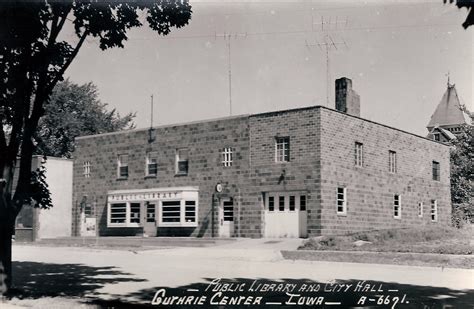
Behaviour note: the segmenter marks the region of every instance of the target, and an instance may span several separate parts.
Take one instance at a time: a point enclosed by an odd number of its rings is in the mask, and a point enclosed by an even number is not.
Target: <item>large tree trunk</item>
[[[0,228],[0,259],[1,263],[0,268],[0,295],[7,292],[10,289],[12,281],[12,237],[14,226],[10,224],[2,225]]]

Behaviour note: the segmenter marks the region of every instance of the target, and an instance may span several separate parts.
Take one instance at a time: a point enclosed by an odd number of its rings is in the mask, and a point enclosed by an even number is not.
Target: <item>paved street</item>
[[[294,250],[299,244],[298,240],[275,241],[259,239],[255,240],[241,240],[211,247],[161,248],[140,251],[128,250],[112,250],[69,247],[60,247],[14,246],[15,276],[14,281],[18,287],[37,294],[87,297],[149,304],[160,287],[166,288],[166,295],[186,295],[198,292],[204,294],[218,291],[218,284],[208,285],[217,278],[222,278],[221,283],[245,283],[241,290],[248,294],[251,284],[255,290],[258,285],[268,284],[267,288],[272,284],[296,284],[291,291],[295,295],[298,290],[305,292],[303,285],[307,286],[320,284],[322,296],[323,289],[333,299],[356,304],[364,294],[361,287],[367,284],[359,282],[366,279],[375,285],[364,291],[374,296],[388,295],[388,291],[401,299],[405,293],[407,298],[421,303],[436,304],[443,302],[454,302],[458,304],[467,304],[473,301],[472,294],[474,287],[474,271],[463,269],[445,269],[429,267],[413,267],[389,265],[382,265],[282,260],[279,250]],[[296,297],[290,301],[284,291],[275,288],[259,290],[265,295],[271,295],[274,302],[296,301]],[[343,294],[345,288],[333,289],[334,280],[347,286],[348,293]],[[232,292],[232,287],[228,287],[228,292]]]

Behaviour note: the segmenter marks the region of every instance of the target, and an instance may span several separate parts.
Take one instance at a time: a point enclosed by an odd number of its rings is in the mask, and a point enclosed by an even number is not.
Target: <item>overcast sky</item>
[[[66,74],[73,82],[84,83],[91,81],[98,86],[101,100],[124,114],[131,111],[138,112],[135,121],[138,128],[148,127],[150,123],[150,94],[155,98],[154,125],[162,125],[229,116],[228,57],[227,43],[222,35],[231,33],[232,115],[248,114],[316,105],[326,105],[326,52],[315,45],[332,39],[338,46],[329,50],[330,94],[329,107],[334,108],[334,79],[343,76],[353,79],[353,87],[361,96],[361,117],[379,122],[422,135],[427,135],[425,127],[446,89],[448,70],[463,103],[473,110],[473,29],[465,30],[460,26],[468,13],[452,5],[444,5],[442,0],[424,1],[371,1],[246,1],[192,2],[193,15],[189,25],[162,38],[146,27],[131,31],[124,49],[101,51],[94,39],[87,42]]]

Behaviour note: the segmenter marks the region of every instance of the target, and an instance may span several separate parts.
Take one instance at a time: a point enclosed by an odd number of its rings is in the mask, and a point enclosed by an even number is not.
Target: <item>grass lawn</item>
[[[460,229],[444,226],[430,226],[428,227],[380,230],[369,231],[337,236],[323,236],[311,238],[306,241],[297,249],[302,250],[319,250],[342,251],[356,251],[389,252],[426,253],[469,255],[473,255],[473,228],[467,227]]]

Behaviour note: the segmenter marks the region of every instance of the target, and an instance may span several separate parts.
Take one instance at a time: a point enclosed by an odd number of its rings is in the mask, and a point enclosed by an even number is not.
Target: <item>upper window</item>
[[[401,218],[401,206],[400,195],[394,195],[393,206],[393,214],[394,218]]]
[[[233,160],[233,149],[229,147],[225,148],[224,148],[222,152],[222,164],[224,167],[228,167],[232,166]]]
[[[355,147],[354,151],[355,157],[355,166],[363,167],[363,144],[359,142],[355,142]]]
[[[90,168],[91,166],[90,161],[85,161],[83,164],[83,173],[85,178],[89,178],[90,176]]]
[[[436,222],[438,220],[437,205],[437,200],[431,200],[431,221]]]
[[[176,154],[176,174],[183,175],[187,175],[188,173],[189,157],[189,153],[188,149],[177,149]]]
[[[118,169],[118,178],[128,178],[128,155],[119,155],[118,158],[118,165],[117,163]]]
[[[397,171],[397,153],[394,151],[389,151],[389,172],[394,173],[398,172]]]
[[[440,179],[440,163],[435,161],[433,161],[432,164],[432,176],[433,180],[439,181]]]
[[[419,202],[418,205],[418,217],[423,217],[423,202]]]
[[[158,163],[157,162],[157,153],[155,152],[149,152],[146,157],[146,176],[156,176],[157,174]]]
[[[440,134],[438,133],[434,133],[433,136],[433,140],[438,141],[440,141]]]
[[[289,162],[290,160],[290,141],[289,137],[277,137],[275,143],[275,162]]]
[[[337,190],[337,214],[346,214],[347,212],[347,200],[346,195],[347,189],[342,187],[338,187]]]

